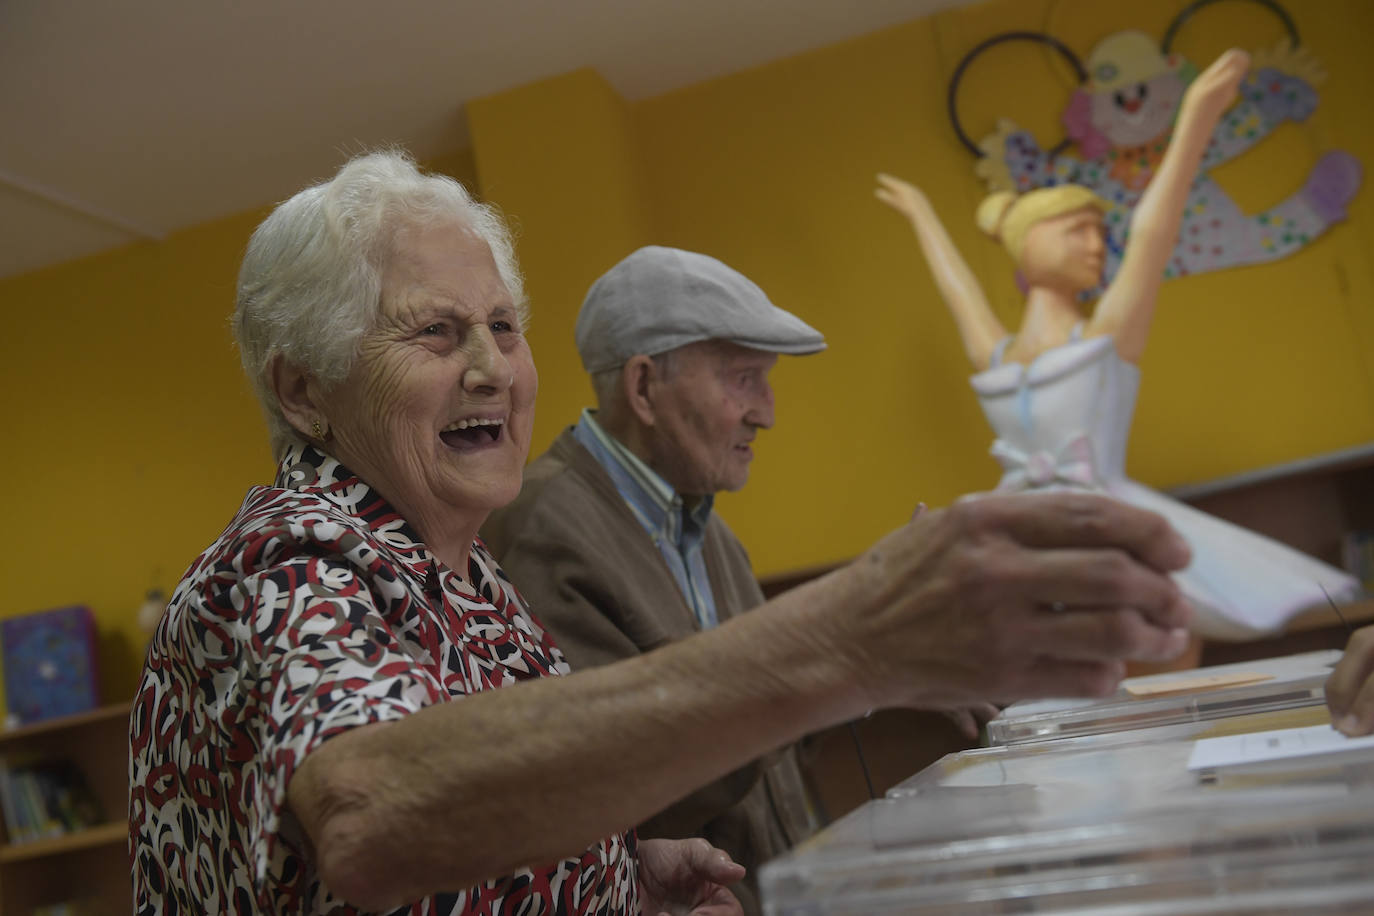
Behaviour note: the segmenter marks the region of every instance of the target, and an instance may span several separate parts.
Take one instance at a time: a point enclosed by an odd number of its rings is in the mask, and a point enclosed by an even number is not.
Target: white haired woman
[[[283,204],[255,232],[242,265],[235,323],[246,369],[266,410],[280,467],[275,484],[252,489],[227,529],[187,571],[153,637],[132,716],[130,824],[136,908],[139,913],[690,913],[719,916],[740,911],[727,887],[743,870],[702,840],[637,841],[630,828],[683,794],[800,735],[883,705],[961,705],[1047,695],[1099,694],[1115,687],[1124,658],[1167,658],[1182,649],[1188,611],[1166,573],[1187,560],[1183,546],[1160,518],[1078,493],[1057,504],[993,497],[930,513],[892,533],[860,561],[718,628],[646,656],[567,677],[562,657],[475,535],[488,512],[516,495],[529,443],[537,375],[522,331],[525,300],[502,223],[450,179],[421,175],[403,155],[369,154]],[[1049,600],[1071,606],[1059,615],[1042,613]]]

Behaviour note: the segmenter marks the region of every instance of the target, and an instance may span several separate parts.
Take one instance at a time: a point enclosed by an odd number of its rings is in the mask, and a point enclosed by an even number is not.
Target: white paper
[[[1329,724],[1307,727],[1275,730],[1203,739],[1195,742],[1187,765],[1190,770],[1221,768],[1289,759],[1318,758],[1335,754],[1365,751],[1370,760],[1374,762],[1374,736],[1348,738]]]

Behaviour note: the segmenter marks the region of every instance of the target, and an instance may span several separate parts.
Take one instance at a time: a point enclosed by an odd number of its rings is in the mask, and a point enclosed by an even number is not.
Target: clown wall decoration
[[[1111,205],[1106,215],[1107,253],[1102,284],[1087,295],[1097,295],[1118,269],[1131,214],[1156,171],[1169,141],[1183,93],[1197,69],[1179,54],[1164,52],[1149,35],[1125,30],[1102,39],[1087,57],[1084,83],[1073,93],[1062,119],[1078,155],[1043,150],[1030,134],[1006,119],[976,145],[983,157],[974,168],[990,190],[1026,191],[1070,182],[1091,188]],[[1256,52],[1235,106],[1218,122],[1189,194],[1177,247],[1164,268],[1166,278],[1277,259],[1296,252],[1346,217],[1346,206],[1361,185],[1360,162],[1344,151],[1331,150],[1315,161],[1304,182],[1275,207],[1256,213],[1246,214],[1208,172],[1218,164],[1244,154],[1285,121],[1303,121],[1315,110],[1324,73],[1311,53],[1287,38],[1271,50]]]

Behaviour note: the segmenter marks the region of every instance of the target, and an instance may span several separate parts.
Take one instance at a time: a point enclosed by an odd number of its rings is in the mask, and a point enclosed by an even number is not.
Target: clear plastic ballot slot
[[[1226,765],[1191,767],[1203,742],[1187,739],[1112,746],[1045,744],[981,749],[948,756],[832,825],[791,853],[766,865],[759,876],[767,913],[776,916],[819,916],[823,914],[967,914],[1040,913],[1111,914],[1372,913],[1374,904],[1374,742],[1341,744],[1335,735],[1336,751],[1274,758],[1214,755]]]
[[[1277,658],[1127,679],[1114,696],[1098,699],[1067,699],[1024,702],[1011,705],[987,725],[987,742],[992,745],[1009,745],[1154,728],[1323,705],[1325,681],[1342,653],[1337,649]]]

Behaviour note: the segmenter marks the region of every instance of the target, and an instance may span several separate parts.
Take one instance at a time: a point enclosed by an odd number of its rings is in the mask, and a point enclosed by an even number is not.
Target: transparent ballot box
[[[1284,744],[1290,735],[1311,734],[1336,752],[1189,769],[1204,741],[1174,740],[1111,747],[1065,746],[1058,743],[981,749],[948,756],[878,799],[868,803],[761,870],[760,883],[768,916],[1054,913],[1148,916],[1152,914],[1374,913],[1374,739],[1350,743],[1323,725],[1220,739]]]
[[[1194,722],[1207,722],[1235,716],[1324,705],[1324,683],[1341,655],[1340,650],[1327,650],[1277,658],[1188,670],[1127,679],[1113,696],[1095,699],[1056,699],[1015,703],[986,725],[988,744],[1005,745],[1129,731]]]

